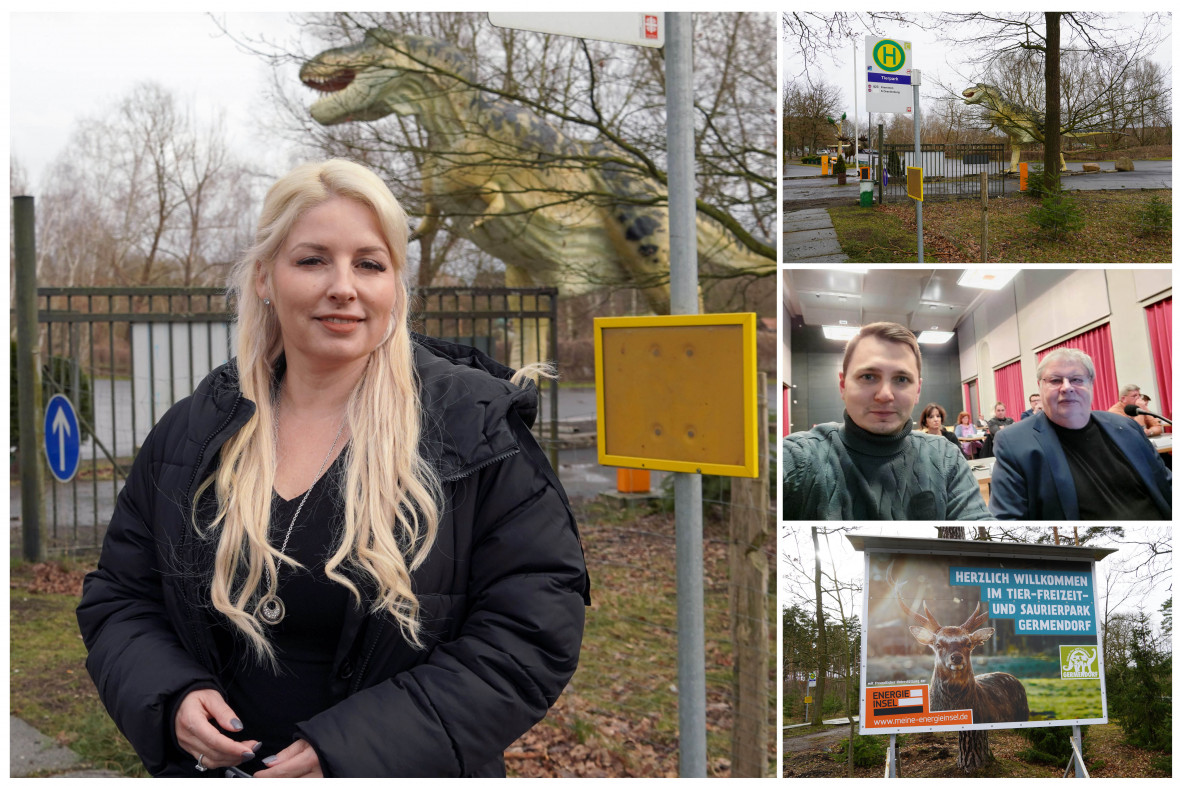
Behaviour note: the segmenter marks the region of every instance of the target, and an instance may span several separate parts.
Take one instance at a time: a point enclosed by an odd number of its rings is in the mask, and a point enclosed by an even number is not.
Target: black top
[[[960,447],[960,441],[956,434],[944,427],[940,429],[940,433],[957,447]],[[928,433],[923,428],[922,433]]]
[[[291,533],[285,552],[305,566],[297,570],[286,564],[279,569],[277,595],[286,607],[286,616],[277,626],[268,627],[280,666],[277,676],[269,666],[258,664],[240,635],[233,634],[227,620],[215,632],[218,648],[230,671],[225,680],[228,702],[244,725],[243,731],[229,736],[241,740],[257,739],[264,743],[254,760],[241,767],[251,773],[262,768],[261,760],[282,750],[294,741],[295,726],[333,705],[328,691],[334,656],[351,593],[343,586],[326,578],[324,565],[338,545],[342,529],[343,501],[339,487],[343,481],[342,462],[340,457],[312,488]],[[280,547],[303,495],[287,500],[273,494],[270,544]]]
[[[1002,428],[1013,425],[1016,422],[1012,419],[1007,417],[1001,418],[994,417],[988,420],[988,426],[990,434],[993,438]]]
[[[1063,448],[1077,492],[1079,516],[1083,520],[1160,520],[1162,516],[1152,499],[1141,477],[1124,454],[1105,433],[1092,417],[1083,428],[1077,429],[1066,429],[1049,420]]]

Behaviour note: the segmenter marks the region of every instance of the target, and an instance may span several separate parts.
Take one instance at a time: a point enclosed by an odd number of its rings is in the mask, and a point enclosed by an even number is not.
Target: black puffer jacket
[[[444,480],[444,504],[435,547],[413,576],[426,650],[411,647],[388,615],[370,616],[350,603],[334,665],[336,705],[299,725],[299,734],[315,747],[326,774],[341,777],[503,775],[503,749],[544,716],[571,677],[577,665],[589,585],[575,524],[562,488],[528,429],[537,412],[535,387],[518,388],[505,381],[511,371],[473,349],[415,336],[415,356],[424,410],[423,450]],[[211,570],[213,545],[194,536],[190,521],[193,492],[214,466],[222,443],[254,415],[254,404],[241,396],[233,362],[206,377],[194,395],[171,407],[146,440],[117,503],[97,570],[87,576],[77,618],[89,653],[87,667],[108,710],[154,776],[197,776],[192,758],[176,745],[171,724],[179,699],[196,687],[217,686],[223,669],[213,639],[207,580],[191,580]]]

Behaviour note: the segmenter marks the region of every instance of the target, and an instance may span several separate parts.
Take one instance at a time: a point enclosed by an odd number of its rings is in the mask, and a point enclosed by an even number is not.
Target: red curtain
[[[1045,349],[1037,353],[1038,362],[1051,351],[1062,347],[1080,349],[1092,358],[1095,368],[1095,376],[1092,406],[1093,410],[1106,410],[1118,400],[1118,385],[1109,322],[1087,332]]]
[[[995,380],[996,402],[1003,402],[1006,407],[1008,417],[1018,421],[1020,414],[1025,408],[1023,401],[1023,382],[1021,374],[1021,362],[1017,360],[995,370]],[[990,408],[985,415],[987,420],[995,415]]]
[[[967,406],[971,413],[972,417],[972,422],[975,423],[982,417],[982,411],[979,400],[978,391],[978,378],[965,383],[965,388],[967,391]]]
[[[971,422],[974,423],[975,415],[971,399],[970,390],[970,383],[963,383],[963,392],[964,410],[967,411],[970,416]],[[957,419],[954,425],[958,425]],[[948,414],[948,416],[953,417]]]
[[[1172,343],[1171,296],[1150,306],[1145,309],[1152,350],[1152,357],[1158,390],[1152,402],[1151,410],[1171,419]],[[1165,426],[1166,430],[1170,431],[1171,427]]]

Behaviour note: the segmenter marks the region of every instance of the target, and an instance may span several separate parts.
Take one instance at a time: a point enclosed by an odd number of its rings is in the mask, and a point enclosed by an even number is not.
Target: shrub
[[[1162,235],[1170,232],[1172,224],[1172,213],[1170,200],[1163,200],[1156,194],[1139,212],[1137,218],[1140,228],[1140,235]]]
[[[1045,185],[1044,178],[1044,171],[1042,166],[1030,166],[1027,181],[1027,193],[1030,197],[1041,199],[1045,196],[1050,193]]]
[[[847,165],[844,158],[841,154],[836,160],[833,167],[833,173],[837,175],[846,173],[847,169]]]
[[[1107,683],[1109,714],[1120,723],[1126,739],[1131,745],[1150,750],[1166,750],[1170,748],[1172,723],[1171,710],[1171,654],[1163,651],[1151,640],[1150,623],[1145,618],[1140,620],[1132,635],[1130,651],[1132,657],[1126,664],[1116,664],[1108,670]]]
[[[1028,220],[1042,230],[1050,239],[1058,241],[1081,228],[1085,224],[1080,209],[1073,197],[1059,191],[1047,193],[1040,205],[1029,211]]]
[[[1017,752],[1017,756],[1028,762],[1050,765],[1065,768],[1072,754],[1072,748],[1070,741],[1073,727],[1061,726],[1054,727],[1038,727],[1018,729],[1018,733],[1030,742],[1030,747]],[[1083,726],[1083,753],[1085,750],[1085,728]]]
[[[858,735],[854,738],[853,763],[855,767],[876,767],[884,765],[887,756],[888,742],[886,735],[876,735],[862,736]],[[832,757],[835,761],[843,763],[847,761],[848,739],[841,739]]]
[[[90,423],[94,421],[92,386],[90,375],[80,369],[78,375],[80,391],[73,390],[75,360],[61,356],[53,356],[47,365],[41,369],[42,395],[42,406],[44,406],[54,394],[61,393],[69,397],[80,418]],[[10,448],[19,448],[19,412],[17,366],[17,341],[10,341]]]
[[[894,178],[903,177],[903,170],[900,157],[896,151],[891,151],[888,159],[887,170],[890,177]]]

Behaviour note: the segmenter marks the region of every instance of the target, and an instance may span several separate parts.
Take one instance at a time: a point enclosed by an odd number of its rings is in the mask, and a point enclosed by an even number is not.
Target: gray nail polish
[[[237,718],[233,718],[230,722],[231,728],[235,731],[241,731],[244,727],[241,721]]]
[[[241,761],[243,762],[252,761],[255,757],[255,753],[252,751],[246,751],[242,753]]]
[[[259,742],[256,742],[252,748],[252,753],[257,754],[261,748],[263,744],[260,740]]]
[[[262,762],[265,765],[269,766],[274,763],[277,758],[277,755],[273,755],[263,759]]]

